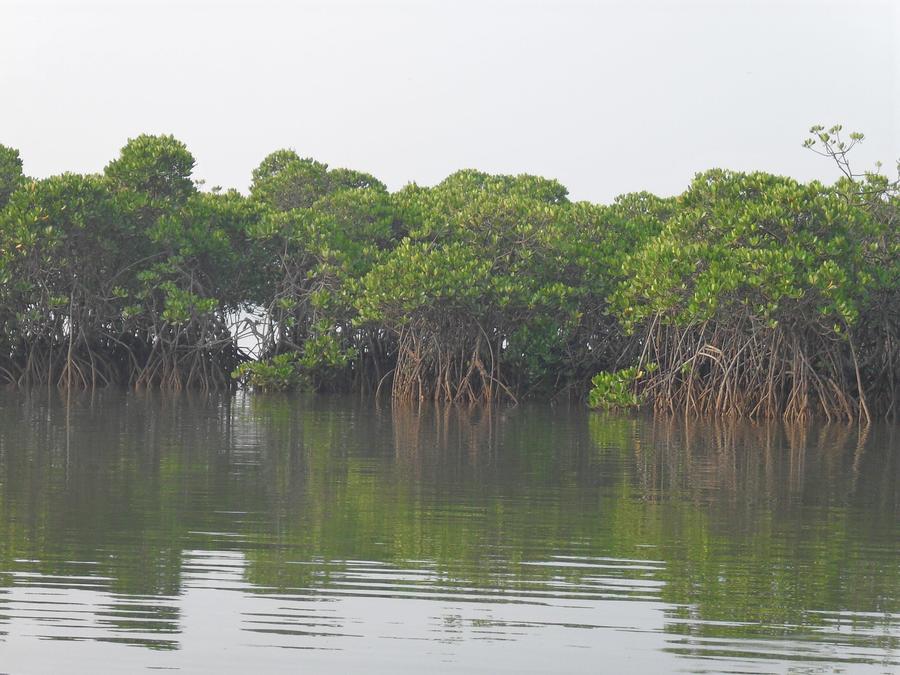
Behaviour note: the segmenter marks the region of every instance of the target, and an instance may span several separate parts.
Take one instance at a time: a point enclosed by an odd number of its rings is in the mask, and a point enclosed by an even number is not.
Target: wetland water
[[[162,669],[209,673],[282,672],[453,673],[895,672],[900,668],[900,429],[896,426],[794,428],[779,424],[693,423],[591,414],[581,409],[530,405],[489,414],[448,409],[380,409],[355,399],[239,395],[232,399],[107,393],[75,397],[68,410],[56,392],[0,392],[0,673],[118,673]]]

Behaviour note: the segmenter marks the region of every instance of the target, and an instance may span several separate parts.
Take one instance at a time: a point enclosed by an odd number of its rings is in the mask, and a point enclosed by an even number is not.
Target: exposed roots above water
[[[413,326],[406,326],[399,333],[396,365],[392,374],[392,399],[400,401],[427,400],[469,403],[506,401],[516,403],[516,396],[502,380],[497,347],[479,326],[474,331],[461,328],[440,333]]]
[[[887,373],[876,379],[864,377],[861,371],[861,359],[852,336],[836,339],[807,330],[803,333],[765,325],[748,318],[739,319],[726,326],[710,322],[682,327],[667,325],[657,317],[647,331],[640,360],[641,379],[639,387],[646,401],[657,411],[704,415],[734,415],[752,418],[783,418],[799,422],[819,414],[828,420],[871,420],[873,416],[888,414],[895,406],[893,390],[887,387],[864,388],[863,382],[893,382],[897,372]],[[888,355],[888,361],[895,369],[896,355]]]

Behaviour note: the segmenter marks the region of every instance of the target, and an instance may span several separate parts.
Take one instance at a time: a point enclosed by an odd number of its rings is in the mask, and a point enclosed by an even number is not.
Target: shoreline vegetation
[[[834,161],[842,176],[833,185],[716,169],[699,174],[678,197],[661,198],[645,192],[623,195],[609,205],[570,201],[560,182],[531,175],[504,176],[464,169],[431,188],[411,184],[392,194],[375,176],[347,169],[334,169],[289,150],[274,151],[254,171],[249,195],[219,189],[203,190],[191,176],[195,161],[183,143],[168,135],[132,138],[99,175],[65,174],[35,181],[24,176],[18,151],[0,145],[0,383],[85,388],[114,385],[138,388],[360,391],[401,401],[428,400],[465,403],[514,402],[531,397],[587,398],[590,406],[760,418],[862,420],[897,418],[900,353],[900,183],[877,172],[856,174],[846,155],[863,136],[814,126],[806,146]]]

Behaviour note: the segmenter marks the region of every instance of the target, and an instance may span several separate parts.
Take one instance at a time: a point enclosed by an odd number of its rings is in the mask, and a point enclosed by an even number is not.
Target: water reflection
[[[424,663],[449,671],[490,669],[517,672],[595,672],[598,664],[635,671],[888,671],[900,666],[900,441],[897,427],[792,426],[603,416],[575,409],[534,406],[495,411],[429,407],[375,408],[370,402],[343,399],[242,396],[235,399],[103,393],[76,398],[68,411],[55,392],[0,394],[0,641],[3,667],[50,673],[74,659],[85,672],[113,672],[144,667],[239,672],[248,669],[295,670],[298,662],[313,668],[420,672]]]

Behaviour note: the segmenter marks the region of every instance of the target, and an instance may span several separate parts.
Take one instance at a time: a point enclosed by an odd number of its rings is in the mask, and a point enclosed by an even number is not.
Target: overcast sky
[[[246,189],[251,171],[267,153],[285,146],[329,164],[370,171],[395,189],[410,181],[431,185],[459,168],[553,176],[567,185],[573,198],[607,202],[620,193],[645,189],[664,195],[682,191],[695,172],[714,167],[766,170],[802,178],[835,178],[835,170],[800,146],[810,124],[839,122],[868,136],[857,157],[861,169],[880,159],[891,170],[900,153],[900,4],[894,0],[662,1],[352,0],[0,0],[0,142],[20,149],[28,175],[41,177],[65,171],[98,172],[128,139],[140,133],[172,133],[185,142],[198,160],[196,175],[211,185]]]

